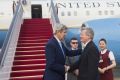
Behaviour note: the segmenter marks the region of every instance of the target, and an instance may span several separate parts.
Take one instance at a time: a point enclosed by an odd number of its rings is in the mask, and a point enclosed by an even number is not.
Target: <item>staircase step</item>
[[[37,30],[39,31],[22,31],[19,33],[24,34],[47,34],[45,33],[53,34],[51,32],[53,31],[41,31]]]
[[[44,18],[40,19],[42,18],[34,18],[32,19],[24,19],[24,21],[37,21],[41,20],[45,21],[49,21],[49,19],[47,18],[42,19]]]
[[[43,80],[42,77],[43,79],[43,75],[35,75],[33,76],[27,76],[15,77],[11,77],[10,80]]]
[[[35,39],[33,40],[18,40],[21,41],[48,41],[50,39]]]
[[[35,39],[33,40],[18,40],[19,43],[26,43],[24,42],[31,43],[38,43],[45,42],[43,43],[48,42],[48,39]]]
[[[26,57],[37,56],[45,56],[45,54],[38,54],[34,55],[36,54],[33,54],[29,55],[18,55],[14,57]]]
[[[25,20],[24,24],[37,24],[46,25],[50,24],[50,23],[43,21],[28,21],[30,22],[26,21]]]
[[[45,55],[43,54],[41,55],[28,55],[24,56],[26,55],[19,56],[15,56],[14,60],[22,60],[35,59],[45,59]]]
[[[28,29],[33,28],[34,25],[34,30],[36,28],[45,29],[49,29],[53,30],[51,29],[52,25],[50,24],[25,24],[21,26],[21,29],[28,28]]]
[[[13,67],[23,67],[34,66],[46,66],[46,64],[31,64],[33,65],[30,64],[28,65],[13,65]]]
[[[34,46],[42,46],[46,45],[47,41],[46,43],[19,43],[18,42],[17,47],[22,47],[25,46],[23,47]]]
[[[24,32],[26,31],[29,32],[27,31],[36,32],[52,32],[52,29],[50,28],[36,28],[24,27],[26,28],[21,28],[20,32]]]
[[[22,40],[20,39],[25,40],[29,40],[42,39],[49,39],[51,37],[49,36],[35,36],[33,37],[19,37],[19,40]]]
[[[23,37],[28,36],[32,37],[30,36],[44,36],[53,35],[50,33],[41,34],[43,33],[39,34],[20,34],[20,38],[22,36]]]
[[[49,19],[41,19],[43,20],[39,19],[24,19],[24,24],[29,23],[34,23],[43,24],[47,23],[48,25],[50,23]]]
[[[40,50],[38,51],[31,51],[33,52],[27,51],[26,52],[20,51],[16,51],[16,53],[14,54],[19,55],[28,55],[35,54],[33,55],[41,54],[45,54],[45,51],[44,50]]]
[[[30,37],[32,36],[27,37],[29,36],[24,37],[23,36],[19,37],[19,40],[22,40],[20,39],[25,40],[29,40],[42,39],[48,39],[52,36],[34,36]]]
[[[21,28],[21,31],[24,31],[22,32],[27,31],[53,31],[51,30],[53,29],[44,27],[42,28],[32,28],[29,26],[30,27]]]
[[[24,75],[25,76],[30,76],[39,75],[43,75],[44,74],[44,70],[38,69],[34,70],[26,70],[16,71],[12,71],[11,76],[12,77],[16,77],[14,76],[20,77]]]
[[[35,47],[17,47],[16,50],[19,51],[23,51],[36,50],[44,50],[45,49],[45,45],[44,47],[42,46],[37,46]]]
[[[52,25],[50,24],[24,24],[20,27],[23,29],[27,27],[27,28],[44,28],[45,29],[50,28],[50,30]],[[34,26],[35,27],[33,27],[33,26]]]
[[[14,65],[12,68],[13,71],[20,70],[26,70],[39,69],[45,69],[45,67],[46,65],[37,64],[33,64],[31,65]],[[44,59],[43,58],[43,60],[44,60]]]
[[[42,59],[35,59],[31,60],[15,60],[13,63],[13,65],[21,65],[34,64],[45,64],[46,62],[46,60],[44,59],[40,60]]]
[[[37,71],[44,72],[46,70],[44,69],[33,69],[29,70],[27,69],[25,70],[16,70],[11,72],[13,73],[17,73],[28,72],[32,72]]]

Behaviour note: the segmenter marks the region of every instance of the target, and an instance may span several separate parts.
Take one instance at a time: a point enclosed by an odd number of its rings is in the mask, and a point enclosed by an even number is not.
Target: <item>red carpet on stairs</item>
[[[52,27],[50,23],[49,19],[25,19],[23,25],[22,24],[21,29],[19,37],[17,46],[15,55],[13,64],[12,69],[10,76],[10,80],[42,80],[42,77],[44,73],[46,63],[45,54],[45,46],[47,42],[52,35]]]

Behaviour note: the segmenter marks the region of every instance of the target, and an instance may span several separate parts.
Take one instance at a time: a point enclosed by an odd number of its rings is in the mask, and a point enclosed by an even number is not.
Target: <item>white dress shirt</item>
[[[86,46],[91,40],[87,41],[86,43],[82,43],[82,49],[83,51]]]

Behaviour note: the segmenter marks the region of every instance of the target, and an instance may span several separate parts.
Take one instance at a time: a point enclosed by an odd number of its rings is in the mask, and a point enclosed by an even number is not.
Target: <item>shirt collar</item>
[[[71,48],[71,50],[77,50],[79,48]]]
[[[85,49],[86,45],[92,40],[88,40],[85,44],[83,43],[82,42],[82,47],[83,45]]]
[[[101,51],[101,55],[102,54],[106,53],[107,49],[105,49]]]
[[[58,43],[62,42],[58,39],[58,37],[54,35],[55,39],[59,42]]]

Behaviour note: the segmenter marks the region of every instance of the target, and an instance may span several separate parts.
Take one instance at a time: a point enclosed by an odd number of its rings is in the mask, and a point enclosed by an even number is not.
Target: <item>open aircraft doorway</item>
[[[32,13],[32,18],[42,18],[42,5],[32,5],[31,7],[32,11],[31,9]]]

